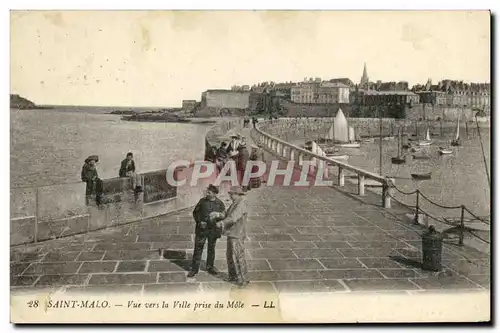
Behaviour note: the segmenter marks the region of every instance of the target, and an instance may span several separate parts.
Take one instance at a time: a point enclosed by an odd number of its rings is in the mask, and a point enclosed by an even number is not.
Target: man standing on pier
[[[247,236],[246,232],[247,214],[248,214],[247,205],[244,199],[245,193],[243,189],[239,186],[235,186],[230,189],[229,193],[231,197],[232,203],[226,213],[211,213],[212,218],[224,218],[216,224],[223,229],[223,233],[227,238],[227,251],[226,251],[229,281],[235,283],[241,288],[245,287],[249,284],[247,263],[245,256],[245,240]]]
[[[209,185],[206,191],[206,196],[199,201],[193,212],[193,217],[196,223],[195,232],[195,240],[193,257],[190,271],[186,277],[190,278],[194,277],[199,271],[203,249],[206,241],[208,240],[207,253],[207,263],[206,267],[209,274],[217,274],[217,271],[214,266],[215,254],[215,248],[217,239],[221,237],[221,229],[216,226],[217,219],[210,218],[210,214],[213,212],[218,212],[223,213],[225,209],[225,205],[221,200],[216,197],[219,192],[217,187],[213,185]]]

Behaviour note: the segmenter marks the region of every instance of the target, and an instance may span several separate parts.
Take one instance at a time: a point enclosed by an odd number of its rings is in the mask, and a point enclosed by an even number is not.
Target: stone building
[[[484,109],[488,114],[491,106],[490,95],[491,87],[489,83],[464,83],[463,81],[449,80],[442,80],[437,85],[433,85],[431,80],[429,79],[425,85],[416,85],[411,89],[423,97],[422,101],[429,104],[446,106],[447,107],[466,107],[478,109]]]
[[[194,109],[196,107],[197,103],[197,101],[195,100],[183,100],[182,103],[182,109],[190,111]]]
[[[308,104],[334,104],[349,103],[349,99],[350,87],[344,83],[323,81],[317,79],[313,81],[310,80],[298,83],[297,85],[291,88],[291,101],[295,103]]]
[[[208,90],[202,93],[201,102],[201,108],[217,108],[240,109],[248,109],[250,102],[250,91],[218,90]]]

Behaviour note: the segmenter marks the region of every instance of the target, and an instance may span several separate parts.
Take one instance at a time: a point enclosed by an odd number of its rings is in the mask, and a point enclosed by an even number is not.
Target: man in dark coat
[[[126,159],[122,160],[121,165],[119,172],[119,177],[130,177],[135,171],[135,163],[133,159],[133,155],[130,151],[126,156]]]
[[[99,177],[97,172],[96,165],[99,159],[96,155],[92,155],[87,158],[84,162],[81,173],[81,180],[86,183],[86,200],[87,204],[94,193],[95,195],[96,204],[99,205],[101,204],[102,194],[102,181]]]
[[[136,175],[136,170],[135,163],[133,159],[133,155],[132,152],[128,152],[130,153],[127,153],[126,157],[121,163],[121,164],[119,172],[119,177],[130,177],[132,180],[132,188],[133,188],[135,192],[142,192],[142,184],[140,175]]]
[[[193,257],[190,271],[186,277],[190,278],[194,277],[199,271],[203,249],[206,241],[208,240],[207,253],[207,272],[210,274],[217,274],[217,271],[214,266],[215,254],[215,248],[217,239],[221,237],[221,229],[217,228],[216,224],[217,220],[210,218],[210,213],[215,212],[224,212],[225,206],[223,202],[216,197],[219,192],[217,187],[213,185],[209,185],[206,192],[206,196],[199,201],[193,212],[193,217],[196,223],[195,232],[195,240]]]
[[[250,157],[250,154],[246,146],[246,142],[242,142],[239,147],[238,150],[238,154],[236,158],[236,167],[238,182],[239,186],[244,186],[242,183],[246,167]]]

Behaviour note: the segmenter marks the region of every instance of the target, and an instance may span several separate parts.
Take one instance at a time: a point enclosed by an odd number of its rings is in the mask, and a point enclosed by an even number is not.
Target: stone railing
[[[317,167],[321,163],[324,165],[336,166],[338,169],[338,186],[343,187],[345,184],[345,172],[349,171],[356,174],[358,178],[358,196],[365,196],[365,180],[369,179],[381,184],[382,188],[382,206],[385,208],[391,208],[391,192],[393,189],[392,179],[388,178],[333,159],[315,154],[308,150],[301,148],[269,134],[262,130],[270,121],[258,124],[255,130],[254,140],[259,144],[263,146],[272,153],[279,157],[293,161],[299,166],[303,164],[303,161],[315,159]],[[281,120],[275,120],[271,122],[276,122]]]
[[[157,170],[138,175],[143,185],[143,193],[134,193],[132,186],[132,179],[127,177],[103,179],[103,204],[98,207],[94,200],[87,200],[85,193],[86,186],[85,182],[79,182],[37,187],[11,188],[10,193],[10,232],[11,246],[32,243],[74,235],[105,228],[129,223],[174,212],[195,205],[202,196],[206,187],[214,179],[203,179],[198,181],[194,187],[189,185],[193,170],[193,165],[176,168],[174,179],[187,179],[186,185],[176,186],[169,184],[166,179],[166,170]],[[213,136],[222,135],[229,130],[239,128],[242,123],[242,119],[223,120],[211,128],[206,135],[208,139]],[[204,150],[200,140],[200,152]]]

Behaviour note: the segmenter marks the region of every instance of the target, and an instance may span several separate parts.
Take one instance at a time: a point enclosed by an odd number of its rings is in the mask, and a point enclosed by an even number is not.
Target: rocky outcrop
[[[10,108],[21,109],[33,109],[37,108],[36,104],[16,94],[10,94]]]
[[[143,113],[139,114],[135,114],[130,116],[123,116],[122,119],[129,121],[152,122],[161,122],[182,123],[188,123],[192,121],[185,117],[172,114],[165,113],[161,114],[147,113]]]

